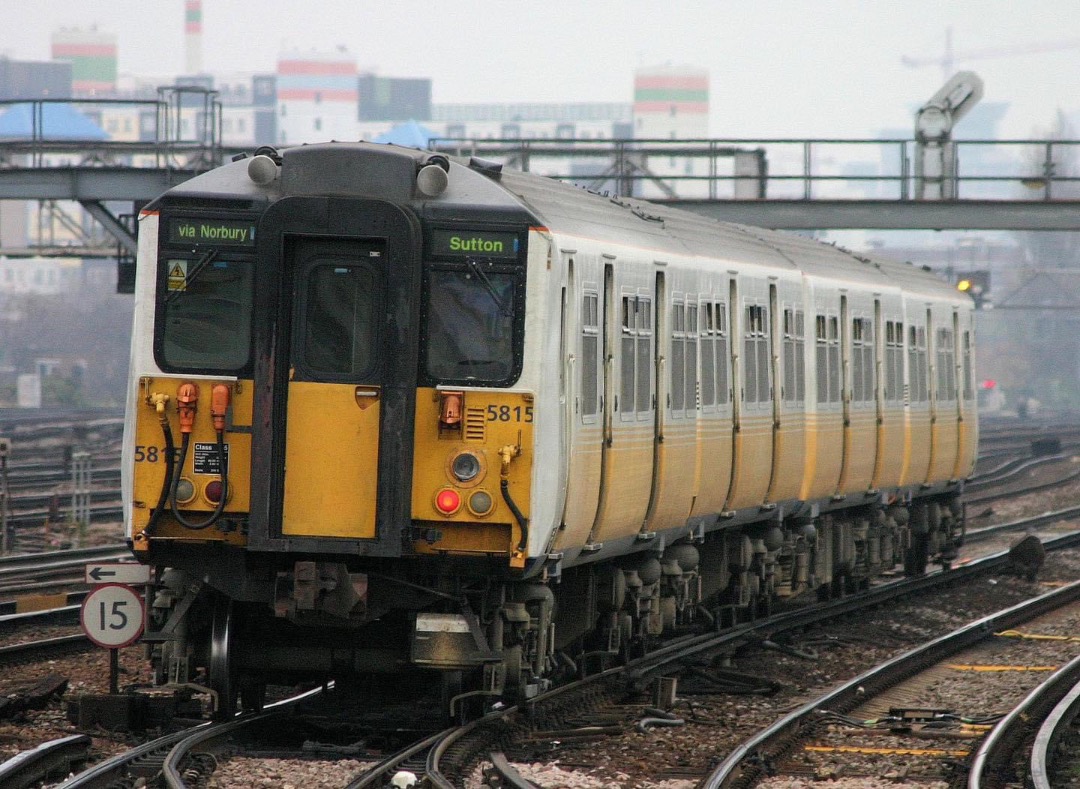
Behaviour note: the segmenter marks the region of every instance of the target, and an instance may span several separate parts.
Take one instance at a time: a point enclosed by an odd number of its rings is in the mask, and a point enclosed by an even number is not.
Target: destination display
[[[255,223],[251,221],[192,218],[168,219],[168,240],[173,243],[207,244],[241,246],[253,246],[255,242]]]
[[[508,259],[517,259],[520,241],[518,235],[514,233],[466,230],[435,229],[432,235],[432,254],[442,256],[471,256]]]

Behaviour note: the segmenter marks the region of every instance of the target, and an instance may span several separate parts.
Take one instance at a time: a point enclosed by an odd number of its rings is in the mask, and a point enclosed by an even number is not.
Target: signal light
[[[461,508],[461,497],[458,492],[452,489],[446,488],[441,490],[436,494],[435,501],[435,507],[441,513],[448,516],[456,513]]]
[[[195,487],[192,481],[185,477],[181,477],[177,482],[176,486],[175,495],[176,501],[181,504],[186,504],[195,498]]]
[[[480,516],[484,516],[488,514],[492,511],[494,503],[490,494],[483,490],[477,490],[470,495],[468,503],[470,511],[475,515]]]
[[[974,270],[970,271],[959,272],[955,287],[958,291],[968,294],[973,298],[976,309],[990,308],[990,287],[991,281],[990,272],[985,270]]]
[[[223,489],[223,483],[219,480],[213,480],[206,485],[204,489],[204,495],[208,501],[216,505],[221,500]]]

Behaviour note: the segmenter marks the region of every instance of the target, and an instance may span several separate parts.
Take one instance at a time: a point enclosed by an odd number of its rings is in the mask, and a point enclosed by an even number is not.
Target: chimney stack
[[[202,0],[185,0],[185,18],[186,72],[189,76],[202,73]]]

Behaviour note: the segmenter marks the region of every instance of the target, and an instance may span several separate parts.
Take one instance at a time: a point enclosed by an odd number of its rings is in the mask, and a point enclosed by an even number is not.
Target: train
[[[554,683],[641,653],[670,633],[743,621],[790,601],[846,595],[885,573],[922,574],[932,561],[949,566],[964,538],[963,487],[977,456],[973,302],[926,268],[870,257],[801,236],[717,221],[675,208],[593,191],[479,159],[369,142],[331,142],[256,150],[169,189],[140,211],[133,330],[122,467],[126,528],[135,557],[153,567],[145,639],[159,683],[208,687],[220,716],[261,706],[268,685],[306,681],[383,682],[392,674],[436,690],[453,714],[540,693]]]

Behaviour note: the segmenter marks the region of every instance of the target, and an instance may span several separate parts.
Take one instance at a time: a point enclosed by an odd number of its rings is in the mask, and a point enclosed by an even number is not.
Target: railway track
[[[916,674],[925,674],[946,661],[953,660],[961,651],[993,639],[995,634],[1025,625],[1039,617],[1080,600],[1080,581],[1066,586],[979,620],[910,651],[855,677],[834,690],[807,703],[744,743],[727,757],[700,785],[705,789],[752,786],[764,774],[797,776],[818,775],[806,754],[814,752],[860,754],[864,757],[858,770],[885,777],[889,770],[880,764],[879,759],[899,754],[936,757],[961,763],[968,755],[966,747],[945,748],[929,746],[906,735],[927,730],[915,726],[916,722],[931,723],[944,721],[950,714],[943,710],[914,709],[905,711],[888,731],[897,735],[883,744],[881,737],[876,738],[876,748],[867,739],[845,736],[826,738],[822,733],[822,720],[863,721],[862,715],[876,696],[885,693],[905,681],[917,684]],[[976,759],[972,779],[988,783],[968,783],[969,787],[1003,786],[999,779],[988,775],[1000,766],[986,758],[986,754],[1001,752],[987,745],[981,759]],[[920,780],[952,778],[923,772],[913,778]],[[809,743],[827,739],[828,745],[815,747]],[[948,722],[961,722],[960,715],[952,714]],[[793,756],[801,750],[802,759]]]
[[[440,786],[460,785],[459,768],[449,764],[458,758],[457,754],[474,751],[471,758],[479,754],[483,760],[493,762],[490,768],[503,774],[504,785],[529,785],[526,779],[515,775],[514,769],[505,759],[498,756],[505,743],[497,737],[491,742],[487,742],[484,737],[480,737],[482,744],[478,750],[469,745],[469,735],[463,734],[459,728],[429,735],[411,744],[393,758],[389,758],[365,771],[364,775],[355,778],[349,786],[378,786],[386,782],[388,776],[400,768],[421,774],[428,773],[433,785]],[[990,530],[968,533],[969,541],[973,542],[981,539],[985,531],[987,536],[997,532],[1030,528],[1038,528],[1035,521],[1027,520],[997,526]],[[661,666],[652,674],[643,670],[630,681],[630,685],[639,687],[657,673],[662,674],[667,670]],[[527,705],[525,715],[540,721],[545,713],[538,712],[538,699]],[[185,766],[182,757],[175,765],[181,784],[170,783],[166,785],[183,785],[184,772],[190,769],[190,765]],[[571,711],[580,705],[576,702],[564,702]],[[614,683],[622,688],[627,687],[625,678]],[[1045,515],[1040,524],[1045,525],[1050,522]],[[104,783],[73,784],[74,785],[107,785]],[[151,757],[146,764],[152,764],[158,757]],[[162,771],[165,761],[163,757],[160,761]],[[0,564],[0,583],[3,577]],[[677,663],[686,657],[672,660]],[[809,625],[796,626],[797,630]],[[122,548],[122,546],[105,546],[113,548]],[[1000,484],[1003,475],[996,481]],[[175,781],[175,776],[168,781]],[[1015,492],[1009,495],[1020,495]],[[1079,510],[1075,515],[1080,516]]]

